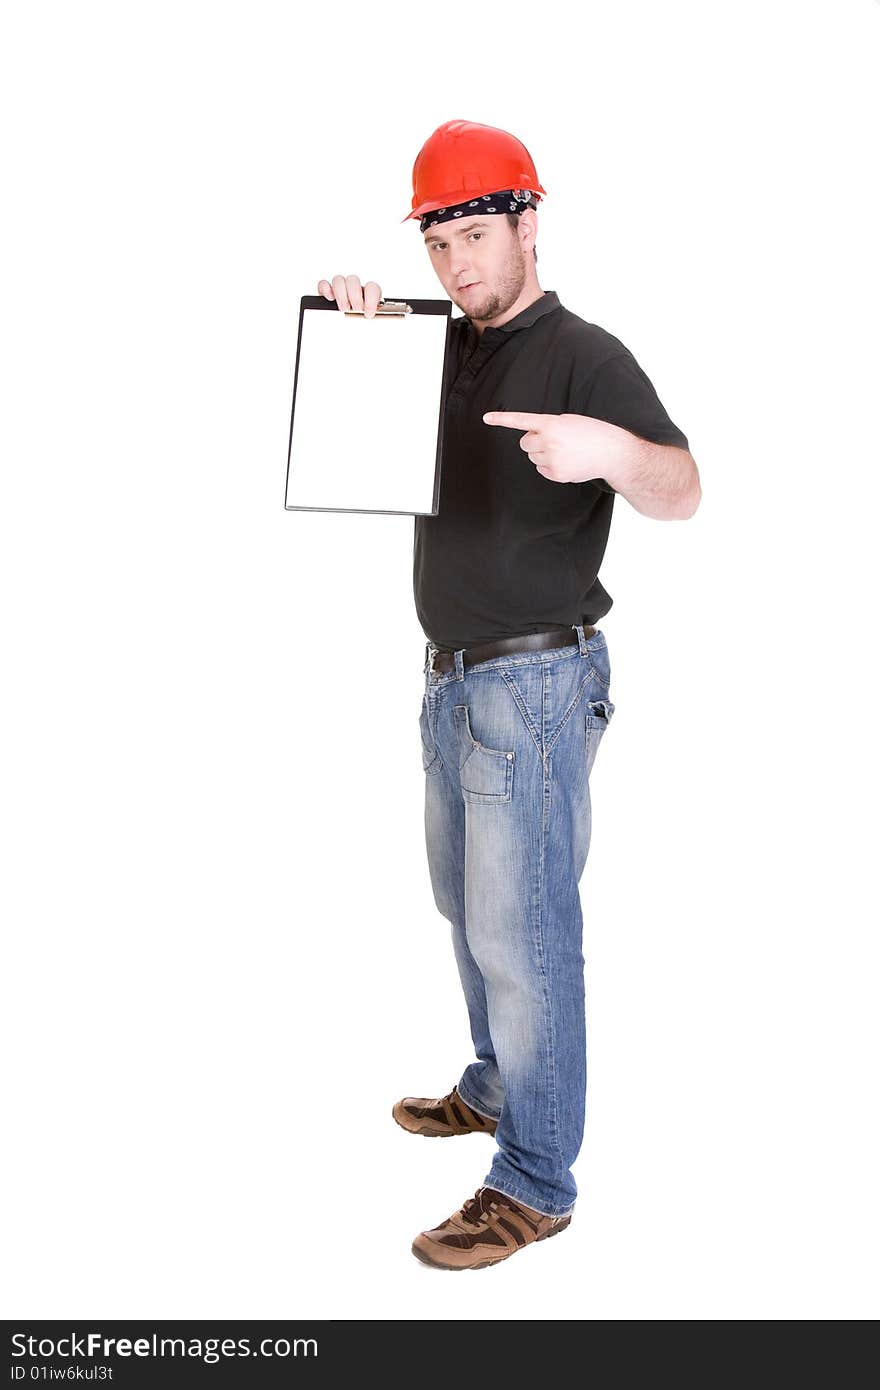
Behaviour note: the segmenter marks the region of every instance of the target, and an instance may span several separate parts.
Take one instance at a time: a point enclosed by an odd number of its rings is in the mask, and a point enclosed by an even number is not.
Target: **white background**
[[[4,203],[2,572],[5,1317],[573,1319],[864,1318],[877,1316],[876,578],[877,452],[877,3],[605,3],[355,8],[177,4],[7,7],[0,39]],[[451,1280],[412,1259],[411,1237],[450,1214],[486,1175],[492,1146],[480,1136],[434,1145],[403,1134],[389,1116],[398,1095],[446,1092],[472,1054],[446,923],[435,910],[425,860],[419,730],[424,638],[412,608],[412,518],[284,512],[283,501],[298,300],[335,272],[377,279],[387,297],[442,294],[409,211],[412,161],[430,132],[452,117],[502,126],[527,143],[548,196],[539,209],[538,280],[574,312],[620,336],[648,373],[700,466],[704,502],[690,522],[653,522],[619,499],[601,578],[616,602],[604,621],[617,711],[593,772],[594,835],[581,889],[586,921],[590,1093],[576,1217],[568,1233],[481,1274]]]

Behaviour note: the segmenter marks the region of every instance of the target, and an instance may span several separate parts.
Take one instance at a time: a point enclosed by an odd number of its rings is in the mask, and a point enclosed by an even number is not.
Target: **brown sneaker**
[[[406,1097],[395,1104],[392,1111],[393,1118],[402,1127],[411,1133],[433,1137],[447,1137],[475,1132],[481,1132],[494,1135],[498,1121],[479,1114],[466,1104],[454,1088],[448,1095],[440,1099]]]
[[[557,1234],[570,1224],[571,1216],[550,1217],[513,1200],[492,1188],[483,1185],[462,1208],[437,1228],[420,1233],[413,1242],[412,1252],[420,1261],[435,1268],[450,1269],[480,1269],[499,1262],[527,1245]]]

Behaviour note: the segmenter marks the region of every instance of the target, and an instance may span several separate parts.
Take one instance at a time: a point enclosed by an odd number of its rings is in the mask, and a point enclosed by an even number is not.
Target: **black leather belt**
[[[463,649],[463,667],[467,667],[495,657],[526,651],[551,649],[571,645],[578,645],[577,629],[572,627],[560,627],[540,632],[493,641]],[[432,674],[455,670],[454,649],[433,647],[429,642],[426,646],[425,658]],[[599,629],[584,624],[582,630],[585,638],[591,637]]]

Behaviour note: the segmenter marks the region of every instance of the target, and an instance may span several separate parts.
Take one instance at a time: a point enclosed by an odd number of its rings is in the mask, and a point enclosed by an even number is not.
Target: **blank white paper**
[[[286,506],[431,514],[434,490],[448,314],[377,315],[370,320],[359,314],[304,308],[288,470]]]

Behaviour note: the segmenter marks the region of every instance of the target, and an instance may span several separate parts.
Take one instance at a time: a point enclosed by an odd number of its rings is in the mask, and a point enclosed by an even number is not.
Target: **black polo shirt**
[[[585,414],[608,421],[651,441],[688,448],[688,440],[669,417],[644,371],[620,339],[562,307],[555,291],[547,291],[510,321],[477,334],[468,316],[452,317],[438,516],[415,516],[413,585],[417,615],[425,635],[437,645],[456,649],[558,625],[596,624],[614,602],[597,578],[609,535],[615,492],[604,479],[578,483],[557,483],[540,474],[518,443],[525,431],[485,424],[481,416],[490,410]]]

